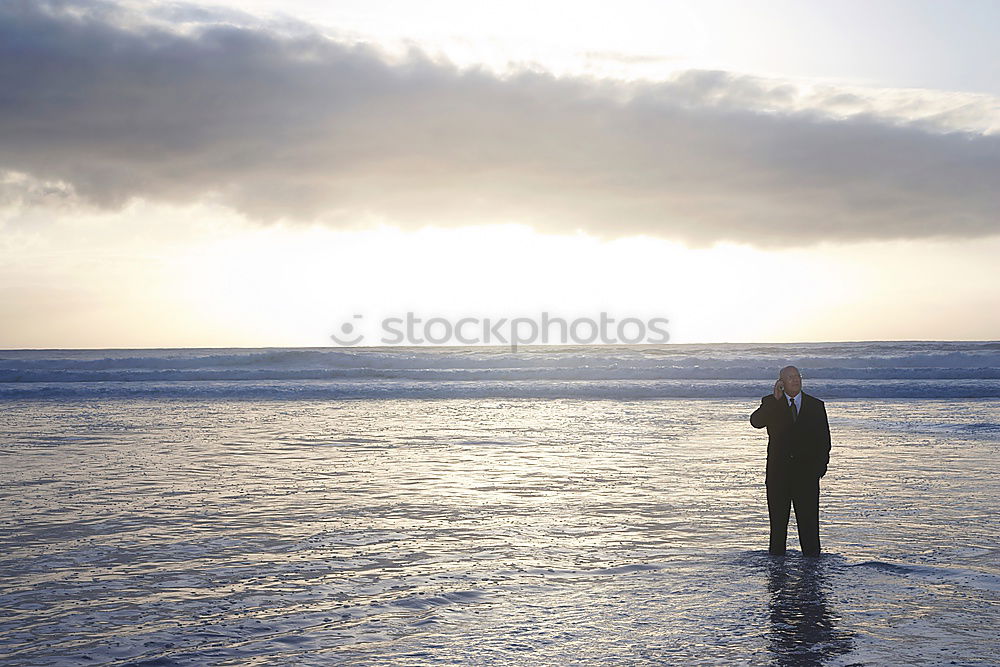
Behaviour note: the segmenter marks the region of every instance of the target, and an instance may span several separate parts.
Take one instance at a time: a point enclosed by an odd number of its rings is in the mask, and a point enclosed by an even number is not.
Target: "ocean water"
[[[349,349],[0,351],[0,663],[6,665],[649,664],[790,665],[1000,665],[1000,481],[995,468],[1000,447],[1000,342],[685,346],[503,349]],[[792,525],[786,558],[767,556],[767,517],[763,485],[766,434],[749,427],[748,416],[788,361],[801,367],[805,391],[826,399],[833,437],[831,465],[821,487],[821,559],[802,559]]]

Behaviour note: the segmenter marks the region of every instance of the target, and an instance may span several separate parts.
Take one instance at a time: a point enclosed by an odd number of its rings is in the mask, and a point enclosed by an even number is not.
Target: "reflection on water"
[[[767,588],[769,595],[769,628],[767,632],[768,646],[774,665],[792,667],[817,667],[826,663],[830,658],[850,652],[853,648],[852,633],[839,629],[840,618],[832,611],[827,599],[830,584],[824,571],[826,556],[819,558],[805,558],[789,555],[782,557],[770,557],[767,566]]]
[[[919,440],[883,427],[886,421],[944,424],[959,413],[952,403],[865,401],[830,409],[835,445],[821,500],[821,533],[828,552],[815,564],[789,554],[783,562],[766,557],[768,525],[763,479],[766,439],[747,425],[747,401],[391,400],[367,401],[105,401],[5,403],[0,413],[0,516],[11,517],[0,534],[0,660],[6,665],[149,664],[173,665],[484,664],[533,667],[551,664],[789,665],[912,664],[998,665],[1000,514],[989,512],[1000,492],[992,430],[963,438],[926,431]],[[1000,423],[1000,403],[977,402],[967,421]]]

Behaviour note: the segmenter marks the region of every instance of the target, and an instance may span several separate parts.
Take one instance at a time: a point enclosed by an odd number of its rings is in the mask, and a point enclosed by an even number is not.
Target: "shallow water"
[[[649,400],[635,401],[513,399],[292,401],[74,400],[7,400],[0,415],[0,475],[4,528],[0,538],[0,656],[5,664],[325,664],[338,663],[612,664],[991,665],[1000,663],[1000,548],[995,463],[1000,445],[1000,401],[877,400],[828,402],[835,445],[821,496],[822,559],[801,559],[791,526],[787,558],[766,556],[767,519],[762,476],[766,436],[746,423],[754,400]]]

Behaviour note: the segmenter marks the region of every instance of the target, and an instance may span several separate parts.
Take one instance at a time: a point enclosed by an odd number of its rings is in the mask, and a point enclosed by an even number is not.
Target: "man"
[[[769,552],[773,555],[784,555],[790,506],[794,507],[802,555],[818,556],[820,552],[819,527],[819,479],[826,473],[831,445],[829,426],[824,402],[801,391],[802,379],[797,367],[787,366],[781,370],[772,394],[762,398],[760,407],[750,416],[751,425],[756,428],[767,428],[768,436],[766,479],[767,500],[770,525]]]

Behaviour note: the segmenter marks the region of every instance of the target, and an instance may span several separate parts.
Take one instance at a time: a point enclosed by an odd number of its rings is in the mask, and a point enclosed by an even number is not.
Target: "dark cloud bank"
[[[779,110],[793,90],[787,86],[715,72],[693,72],[664,83],[620,83],[526,72],[502,77],[481,70],[460,70],[417,53],[392,61],[370,47],[339,44],[314,33],[248,25],[189,7],[171,6],[171,24],[138,18],[111,4],[77,4],[8,0],[0,4],[0,169],[28,174],[40,181],[68,183],[79,198],[98,206],[117,207],[134,197],[182,203],[210,196],[256,219],[322,220],[340,226],[380,217],[404,225],[518,221],[545,231],[581,230],[609,237],[642,233],[702,243],[725,239],[778,246],[874,238],[975,237],[1000,232],[1000,137],[994,134],[944,131],[867,113],[839,119],[819,111]]]

